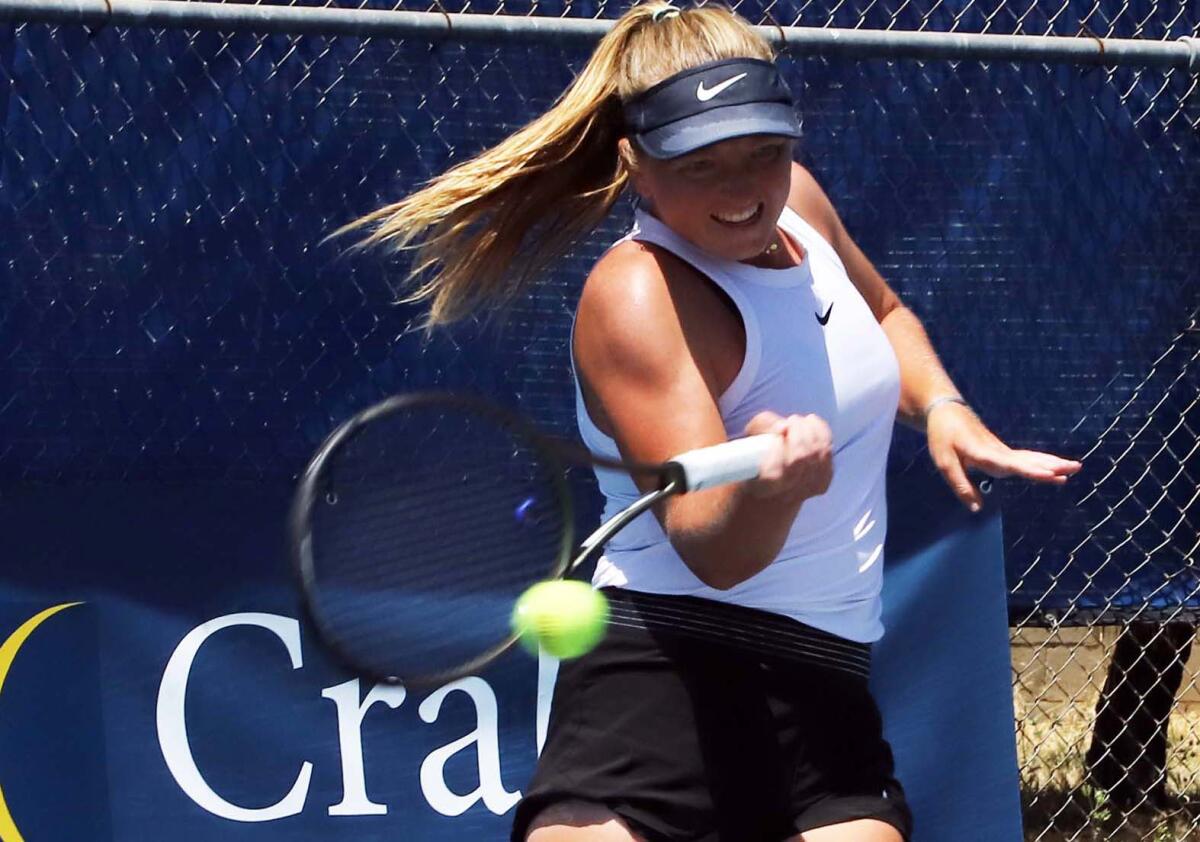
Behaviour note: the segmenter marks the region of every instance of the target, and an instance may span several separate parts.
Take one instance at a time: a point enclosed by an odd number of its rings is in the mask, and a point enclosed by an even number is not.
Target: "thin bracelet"
[[[960,396],[952,395],[948,395],[934,399],[924,407],[924,418],[927,419],[932,411],[939,406],[946,403],[956,403],[966,407],[969,411],[971,406]]]

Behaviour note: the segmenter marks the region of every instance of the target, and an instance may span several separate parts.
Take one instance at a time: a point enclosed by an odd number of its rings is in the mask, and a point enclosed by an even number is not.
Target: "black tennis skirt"
[[[911,814],[893,772],[892,752],[883,738],[879,713],[867,687],[870,649],[778,615],[697,598],[645,594],[621,589],[607,589],[613,618],[603,643],[582,658],[562,663],[555,688],[547,737],[531,786],[516,810],[511,840],[521,842],[536,814],[557,801],[582,800],[606,805],[649,842],[779,842],[799,832],[857,819],[874,818],[895,826],[907,840],[911,835]]]

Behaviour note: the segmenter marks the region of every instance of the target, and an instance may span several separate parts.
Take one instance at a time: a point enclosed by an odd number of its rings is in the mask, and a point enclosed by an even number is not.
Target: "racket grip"
[[[681,471],[685,493],[723,484],[740,481],[757,477],[762,459],[777,437],[773,434],[761,434],[738,439],[680,454],[670,461]]]

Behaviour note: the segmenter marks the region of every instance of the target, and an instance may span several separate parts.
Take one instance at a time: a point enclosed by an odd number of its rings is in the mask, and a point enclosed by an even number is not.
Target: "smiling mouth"
[[[761,202],[752,208],[748,208],[734,213],[710,215],[713,220],[723,225],[733,227],[748,227],[758,222],[763,214],[764,206]]]

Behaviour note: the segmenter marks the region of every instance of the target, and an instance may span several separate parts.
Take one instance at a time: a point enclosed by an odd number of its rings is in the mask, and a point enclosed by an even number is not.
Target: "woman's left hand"
[[[943,403],[933,409],[926,419],[926,429],[931,457],[956,496],[973,512],[982,508],[982,495],[967,476],[968,469],[977,469],[995,478],[1018,476],[1034,481],[1062,485],[1083,466],[1080,462],[1037,451],[1011,449],[1003,442],[967,407],[957,403]]]

